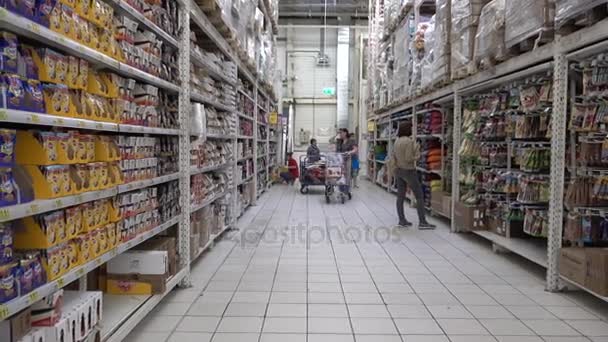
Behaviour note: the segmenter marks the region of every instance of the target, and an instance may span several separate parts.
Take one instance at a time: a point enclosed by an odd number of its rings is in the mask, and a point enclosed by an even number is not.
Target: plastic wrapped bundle
[[[574,19],[587,12],[591,15],[598,14],[604,17],[606,13],[605,9],[602,11],[598,11],[588,12],[598,6],[607,4],[608,0],[556,0],[556,8],[555,25],[558,29],[569,22],[570,20]],[[592,22],[598,18],[585,18],[587,21]]]
[[[433,16],[424,35],[425,45],[425,49],[424,56],[421,61],[421,80],[420,85],[421,89],[425,89],[432,86],[433,76],[434,48],[435,50],[435,16]]]
[[[475,36],[477,31],[477,27],[481,10],[488,0],[453,0],[451,8],[452,25],[451,28],[451,57],[452,79],[458,79],[463,78],[473,73],[476,69],[473,62],[473,58],[475,47]]]
[[[505,0],[494,0],[483,7],[479,21],[479,25],[476,36],[474,60],[476,65],[481,69],[485,69],[492,66],[497,62],[503,61],[507,59],[508,51],[505,45],[504,34],[505,36]]]
[[[410,44],[410,53],[412,57],[413,68],[412,73],[412,77],[411,81],[410,88],[412,95],[415,95],[416,91],[420,89],[421,84],[422,70],[422,62],[424,58],[426,51],[426,39],[427,35],[426,33],[429,28],[430,19],[424,18],[420,19],[425,22],[419,23],[413,39]]]
[[[433,85],[447,83],[450,78],[450,44],[451,20],[451,0],[436,0],[435,30],[434,31],[434,46],[432,66],[432,73],[433,71],[432,81]]]
[[[505,27],[505,42],[508,49],[532,39],[535,45],[545,40],[552,38],[553,34],[553,27],[555,11],[555,4],[553,0],[510,0],[506,2]]]
[[[393,98],[398,99],[402,98],[404,95],[409,93],[410,76],[410,71],[408,65],[410,58],[409,41],[410,43],[409,27],[408,23],[403,23],[395,32],[394,38],[393,55],[394,55],[393,62],[394,77],[392,87]]]

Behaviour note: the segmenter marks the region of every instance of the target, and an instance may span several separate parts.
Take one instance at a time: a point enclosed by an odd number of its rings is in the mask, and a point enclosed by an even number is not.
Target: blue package
[[[36,0],[36,17],[35,21],[41,25],[46,27],[50,27],[50,20],[51,14],[53,10],[57,4],[57,0]]]
[[[4,31],[0,31],[0,71],[11,73],[18,73],[18,39],[16,35],[12,33]]]
[[[0,265],[5,265],[11,263],[13,260],[13,253],[14,249],[13,242],[14,241],[13,236],[14,233],[12,225],[9,221],[8,223],[0,223]]]

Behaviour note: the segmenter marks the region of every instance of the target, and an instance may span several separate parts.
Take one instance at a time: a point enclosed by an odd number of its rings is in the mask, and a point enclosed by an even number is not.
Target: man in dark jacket
[[[312,163],[316,162],[320,160],[320,152],[316,139],[311,139],[310,141],[310,145],[307,150],[307,154],[308,162]]]

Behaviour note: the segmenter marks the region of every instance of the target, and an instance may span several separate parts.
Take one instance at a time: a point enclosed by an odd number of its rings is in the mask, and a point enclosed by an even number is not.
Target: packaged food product
[[[45,152],[46,157],[48,161],[52,163],[57,161],[58,159],[57,147],[58,141],[56,134],[52,132],[35,132],[34,136],[37,138]]]
[[[20,295],[26,294],[46,283],[46,275],[41,263],[40,252],[36,251],[28,251],[19,255],[19,266],[22,273],[19,277],[20,289]]]
[[[17,287],[16,280],[17,263],[14,262],[12,263],[0,266],[0,303],[5,303],[17,297],[18,295],[18,291]]]
[[[79,255],[78,240],[74,239],[71,239],[67,244],[67,254],[69,263],[69,267],[70,269],[75,267],[79,265],[80,264]]]
[[[61,165],[60,168],[60,172],[62,188],[62,192],[63,196],[72,194],[72,184],[70,174],[70,166],[68,165]]]
[[[63,171],[61,166],[57,165],[52,165],[50,166],[40,166],[41,173],[43,174],[51,192],[50,196],[53,198],[61,196],[63,188],[62,185],[63,178],[62,175]]]
[[[70,110],[70,95],[69,90],[66,85],[52,84],[43,84],[43,90],[46,112],[50,114],[62,116],[69,116]]]
[[[0,265],[4,265],[9,263],[13,261],[13,250],[14,252],[13,243],[13,236],[14,232],[11,222],[6,222],[4,223],[0,223]]]
[[[24,68],[23,73],[27,79],[36,80],[38,79],[39,75],[38,67],[35,63],[34,59],[33,54],[35,50],[32,46],[21,44],[19,48],[19,51],[21,55],[21,60],[23,64]]]
[[[43,87],[40,81],[32,79],[28,79],[27,81],[23,83],[25,92],[24,101],[24,110],[40,113],[45,113],[45,104],[43,92]]]
[[[0,71],[17,74],[18,70],[18,40],[16,35],[12,33],[4,31],[0,31]]]
[[[14,74],[5,74],[1,77],[2,81],[1,86],[5,101],[2,105],[6,108],[10,109],[21,110],[25,110],[25,89],[23,80],[18,75]]]
[[[36,8],[37,8],[36,15],[36,21],[41,25],[47,27],[51,27],[51,19],[53,10],[56,8],[56,0],[37,0],[36,3],[37,3]]]
[[[13,205],[17,203],[17,190],[15,181],[13,175],[11,167],[0,167],[0,207],[4,206]]]
[[[66,230],[69,238],[73,238],[77,236],[82,230],[82,212],[80,206],[76,206],[65,209]]]
[[[10,129],[0,129],[0,166],[13,166],[15,159],[15,155],[14,153],[16,141],[16,130]]]

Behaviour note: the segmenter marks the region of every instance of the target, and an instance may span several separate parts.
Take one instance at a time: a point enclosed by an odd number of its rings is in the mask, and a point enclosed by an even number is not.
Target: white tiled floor
[[[343,342],[577,342],[608,342],[607,304],[583,293],[546,293],[543,288],[543,270],[513,256],[494,254],[486,243],[473,236],[449,233],[446,222],[441,221],[436,231],[401,230],[395,227],[394,196],[373,185],[364,183],[348,204],[326,204],[321,192],[302,195],[295,188],[276,186],[239,220],[239,232],[231,232],[192,267],[192,288],[174,290],[152,314],[133,331],[126,341],[212,342]],[[414,211],[409,209],[406,215],[416,222]]]

